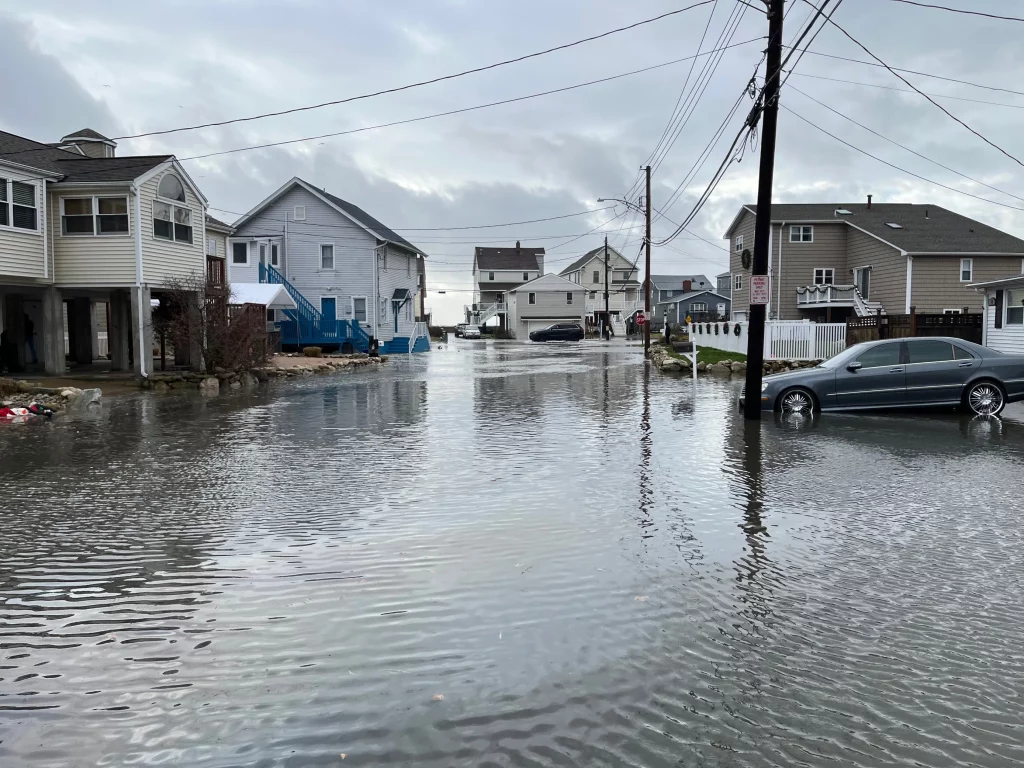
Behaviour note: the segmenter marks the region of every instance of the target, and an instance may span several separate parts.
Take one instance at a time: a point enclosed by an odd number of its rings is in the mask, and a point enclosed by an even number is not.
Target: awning
[[[403,301],[403,302],[411,297],[410,291],[405,288],[395,288],[392,298],[392,301]]]
[[[284,287],[279,284],[249,283],[232,283],[231,288],[231,304],[255,304],[262,305],[270,309],[294,309],[298,306]]]

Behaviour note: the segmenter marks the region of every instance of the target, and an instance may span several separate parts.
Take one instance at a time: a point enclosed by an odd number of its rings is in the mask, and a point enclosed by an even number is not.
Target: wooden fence
[[[886,315],[880,314],[870,317],[851,318],[846,324],[846,346],[862,342],[894,338],[941,336],[953,337],[982,344],[983,314],[918,314],[912,310],[910,314]]]

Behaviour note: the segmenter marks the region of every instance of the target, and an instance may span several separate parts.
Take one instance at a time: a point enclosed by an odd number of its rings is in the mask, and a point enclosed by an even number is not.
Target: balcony
[[[797,306],[803,308],[851,308],[855,306],[856,298],[856,287],[852,285],[813,285],[797,287]]]
[[[629,315],[638,310],[643,309],[644,305],[643,299],[636,299],[620,293],[609,293],[608,308],[610,312],[616,312]],[[585,300],[585,307],[588,314],[596,312],[603,312],[605,308],[604,293],[598,292],[596,298],[590,298],[589,294]]]

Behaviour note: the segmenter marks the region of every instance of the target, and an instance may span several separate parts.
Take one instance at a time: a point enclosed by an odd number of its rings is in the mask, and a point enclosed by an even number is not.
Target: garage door
[[[523,321],[526,326],[526,336],[528,337],[529,333],[546,328],[555,323],[551,320],[541,321],[527,320],[529,321]]]

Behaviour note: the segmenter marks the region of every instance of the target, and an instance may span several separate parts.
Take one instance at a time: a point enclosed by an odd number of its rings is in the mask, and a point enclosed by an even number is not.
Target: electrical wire
[[[999,20],[1020,22],[1024,22],[1024,18],[998,15],[985,12],[975,11],[925,3],[914,0],[889,0],[892,2],[897,2],[924,8],[939,10],[961,14],[971,15]]]
[[[967,130],[1011,160],[1024,167],[1024,162],[988,138],[961,119],[957,117],[944,107],[929,96],[918,89],[908,80],[894,70],[880,58],[873,53],[862,43],[854,37],[833,19],[827,17],[826,21],[831,24],[872,58],[881,64],[889,71],[920,95],[927,99],[930,103]],[[809,5],[816,7],[810,0],[803,0]]]
[[[1024,109],[1024,105],[1018,105],[1000,102],[994,102],[964,97],[920,91],[873,83],[868,83],[806,73],[790,73],[802,77],[816,79],[887,90],[902,93],[913,93],[938,98],[955,100],[982,104],[990,106],[997,106],[1018,109]]]

